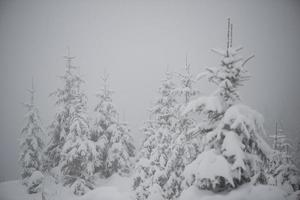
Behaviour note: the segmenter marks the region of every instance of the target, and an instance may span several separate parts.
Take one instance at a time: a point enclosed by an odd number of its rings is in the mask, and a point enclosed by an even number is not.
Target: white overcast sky
[[[247,65],[252,78],[241,90],[242,100],[247,104],[261,112],[265,117],[267,132],[274,132],[274,120],[281,120],[283,126],[294,139],[300,133],[300,99],[300,38],[300,1],[285,0],[227,1],[188,1],[160,0],[148,1],[144,0],[128,1],[88,1],[64,0],[44,1],[0,0],[0,6],[0,163],[0,180],[14,179],[19,177],[18,166],[18,139],[23,123],[24,109],[20,103],[28,100],[26,88],[30,87],[32,75],[35,80],[37,92],[36,100],[45,126],[49,125],[54,113],[54,99],[47,96],[61,85],[58,76],[64,73],[65,63],[63,59],[69,45],[72,55],[76,56],[74,64],[80,67],[80,71],[86,81],[84,87],[88,95],[90,111],[97,101],[94,95],[101,86],[100,77],[105,68],[110,74],[111,87],[115,92],[114,101],[121,114],[129,123],[136,138],[142,138],[139,129],[147,118],[147,110],[156,97],[156,93],[167,66],[173,71],[180,69],[185,64],[185,57],[187,53],[194,73],[200,72],[207,66],[218,65],[218,57],[209,51],[212,47],[225,47],[226,31],[226,18],[231,17],[234,27],[234,44],[243,45],[245,55],[255,54],[255,58]],[[196,85],[203,91],[208,91],[208,84],[204,81]]]

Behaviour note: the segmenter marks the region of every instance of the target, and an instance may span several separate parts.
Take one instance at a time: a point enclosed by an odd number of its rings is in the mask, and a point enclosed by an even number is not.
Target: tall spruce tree
[[[186,115],[178,115],[177,120],[174,131],[170,145],[172,152],[169,157],[168,162],[165,169],[165,176],[167,177],[167,181],[163,189],[165,198],[169,199],[173,199],[178,197],[181,193],[183,189],[183,178],[182,173],[186,165],[195,159],[199,151],[201,143],[199,142],[198,138],[189,139],[189,135],[191,131],[195,128],[195,121]],[[186,60],[183,72],[177,73],[180,81],[177,88],[175,88],[175,93],[180,101],[179,102],[179,110],[183,109],[190,101],[195,95],[199,94],[199,90],[195,89],[194,85],[196,81],[191,71],[190,65],[186,55]]]
[[[267,143],[263,139],[264,132],[263,123],[263,117],[257,112],[247,106],[240,104],[240,98],[238,92],[238,88],[249,78],[246,73],[245,64],[254,56],[244,59],[240,56],[241,47],[233,48],[232,41],[232,24],[228,19],[227,45],[225,50],[213,49],[213,51],[222,57],[219,67],[213,68],[208,68],[206,74],[208,78],[209,82],[216,84],[217,89],[211,96],[202,96],[188,104],[184,113],[195,112],[199,113],[201,118],[201,125],[196,132],[197,135],[202,135],[202,139],[205,143],[205,148],[192,163],[185,168],[184,174],[186,179],[187,185],[195,185],[201,189],[211,190],[217,192],[231,189],[251,180],[266,164],[268,156],[271,150]]]
[[[89,128],[87,109],[87,100],[86,96],[81,89],[81,84],[84,82],[78,74],[77,75],[76,67],[72,65],[72,61],[74,58],[69,54],[65,56],[66,62],[66,70],[64,75],[60,77],[63,83],[63,87],[56,90],[52,95],[56,97],[55,105],[58,107],[55,117],[50,127],[50,140],[47,149],[45,153],[47,157],[47,168],[54,171],[60,180],[62,180],[65,185],[70,185],[73,191],[77,195],[83,195],[87,190],[92,188],[91,177],[94,172],[94,167],[96,152],[94,144],[91,140],[91,136]]]
[[[112,96],[113,92],[109,89],[108,82],[108,74],[105,73],[103,77],[103,86],[100,93],[98,94],[99,102],[95,108],[96,116],[93,128],[92,138],[95,143],[98,154],[96,160],[96,172],[100,173],[100,175],[104,177],[108,177],[115,173],[118,173],[122,175],[129,173],[132,166],[132,160],[135,155],[135,148],[133,144],[133,140],[130,134],[130,131],[127,124],[119,121],[119,115],[114,105],[112,100]]]
[[[70,131],[71,113],[71,105],[75,98],[77,91],[79,83],[80,85],[81,80],[79,76],[75,74],[74,69],[76,68],[72,64],[73,57],[68,54],[68,55],[64,57],[66,61],[66,69],[64,75],[60,77],[63,83],[63,87],[58,89],[50,95],[56,97],[56,101],[55,104],[57,108],[57,111],[55,115],[54,119],[49,128],[49,132],[50,140],[47,146],[46,152],[47,160],[47,168],[50,169],[58,166],[61,160],[61,154],[62,148],[66,141],[66,138]]]
[[[136,166],[136,173],[134,176],[134,182],[133,186],[138,200],[143,200],[154,195],[157,197],[163,198],[163,187],[167,181],[167,177],[165,173],[165,169],[170,155],[171,155],[171,150],[170,146],[175,129],[175,125],[177,120],[179,108],[175,96],[175,85],[172,79],[173,77],[171,73],[167,71],[166,76],[159,90],[159,97],[151,110],[151,120],[149,120],[143,130],[146,135],[146,137],[141,147],[137,165]]]
[[[20,152],[20,161],[22,170],[21,174],[24,184],[26,184],[28,180],[35,171],[42,171],[43,165],[43,152],[44,144],[42,139],[44,132],[42,127],[38,109],[35,104],[35,89],[32,80],[32,86],[30,90],[28,90],[30,94],[30,102],[25,104],[24,105],[27,110],[25,117],[26,121],[26,124],[21,133]]]
[[[59,165],[64,179],[64,184],[71,185],[73,192],[77,195],[82,195],[86,193],[89,189],[93,189],[92,176],[94,174],[95,166],[95,161],[97,153],[94,143],[91,139],[91,134],[89,126],[87,111],[87,97],[82,91],[80,87],[80,83],[83,83],[82,79],[77,79],[80,81],[76,86],[75,93],[72,100],[70,104],[70,123],[69,132],[67,136],[66,135],[66,140],[62,147],[61,156],[61,160]]]

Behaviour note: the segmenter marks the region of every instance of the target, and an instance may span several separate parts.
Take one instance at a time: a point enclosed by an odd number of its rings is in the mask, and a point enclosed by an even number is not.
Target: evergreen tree
[[[126,123],[120,122],[118,118],[118,113],[113,104],[111,95],[112,96],[113,92],[109,89],[107,81],[108,81],[108,76],[106,73],[103,78],[103,87],[98,95],[99,101],[95,109],[96,115],[93,131],[93,140],[95,143],[98,154],[96,164],[96,172],[99,172],[101,176],[108,177],[115,173],[124,174],[128,174],[132,165],[131,161],[135,154],[135,148],[132,142],[132,138],[130,135],[130,131]]]
[[[196,132],[197,135],[201,135],[205,145],[204,151],[190,164],[185,169],[184,174],[188,185],[195,185],[202,189],[207,189],[217,192],[231,189],[251,180],[254,175],[260,172],[262,168],[266,165],[268,154],[272,151],[262,137],[264,135],[263,118],[259,113],[244,105],[240,105],[240,98],[238,93],[238,89],[248,77],[244,65],[254,56],[244,59],[239,55],[241,47],[235,48],[232,45],[232,25],[228,19],[227,48],[224,50],[213,49],[214,52],[222,56],[221,62],[221,66],[214,68],[208,68],[206,74],[209,81],[217,85],[217,89],[211,96],[202,96],[188,104],[184,112],[187,113],[194,111],[199,113],[201,120],[199,128]]]
[[[165,74],[166,78],[163,80],[162,85],[159,90],[160,95],[155,104],[150,111],[152,119],[157,126],[162,127],[166,127],[170,129],[172,129],[174,126],[176,122],[178,110],[178,104],[176,99],[176,95],[175,91],[176,87],[175,83],[173,81],[173,75],[171,72],[167,71]]]
[[[114,173],[119,173],[120,175],[124,175],[129,174],[131,169],[133,166],[132,159],[134,158],[135,154],[135,148],[132,142],[133,140],[130,134],[130,131],[126,123],[121,123],[119,122],[113,126],[110,127],[109,132],[111,132],[107,154],[106,165],[106,173],[110,176]]]
[[[35,171],[42,171],[43,165],[43,152],[44,144],[41,138],[44,132],[42,127],[38,109],[35,104],[34,100],[35,96],[35,90],[32,81],[32,87],[29,91],[30,95],[30,103],[24,104],[27,110],[26,119],[26,124],[21,133],[20,152],[21,152],[20,157],[20,161],[22,169],[21,175],[23,180],[23,184],[27,184],[27,181]]]
[[[163,188],[165,197],[169,199],[177,198],[181,193],[183,189],[183,178],[182,173],[186,165],[195,159],[199,151],[201,144],[198,139],[199,138],[188,139],[190,131],[195,128],[195,121],[186,115],[179,115],[175,126],[174,133],[172,136],[172,140],[170,145],[172,154],[169,157],[168,162],[165,169],[165,176],[167,177],[167,181]],[[186,61],[183,73],[178,73],[179,78],[180,82],[179,86],[175,90],[175,94],[179,97],[184,97],[182,103],[179,103],[180,110],[186,106],[195,95],[199,94],[199,90],[194,89],[193,85],[195,81],[186,57]]]
[[[65,144],[63,145],[62,150],[61,160],[59,165],[62,173],[64,177],[64,184],[71,185],[73,192],[77,195],[81,195],[85,194],[88,190],[93,188],[92,180],[92,176],[94,173],[95,158],[97,153],[94,143],[91,139],[87,111],[87,99],[84,93],[80,89],[80,84],[78,84],[77,87],[76,93],[75,93],[70,105],[70,123],[69,132],[66,138]],[[80,83],[83,82],[80,78]]]
[[[81,84],[84,82],[76,72],[76,68],[71,63],[74,58],[69,55],[65,57],[67,62],[65,74],[60,78],[63,82],[63,87],[56,90],[52,95],[56,95],[56,106],[58,107],[58,111],[55,116],[55,118],[50,127],[50,140],[46,151],[47,161],[47,169],[55,172],[59,179],[61,179],[65,185],[70,185],[73,191],[77,195],[82,195],[89,189],[93,188],[91,177],[93,175],[95,162],[96,152],[94,144],[91,140],[91,136],[89,128],[87,109],[87,100],[86,96],[81,89]]]
[[[293,148],[289,141],[287,137],[283,132],[283,130],[277,128],[277,121],[276,124],[276,131],[275,135],[270,136],[273,140],[273,153],[270,157],[269,167],[267,171],[267,176],[268,180],[267,180],[269,184],[283,187],[288,193],[294,191],[299,190],[300,186],[300,180],[299,176],[300,170],[298,169],[292,156]]]
[[[102,176],[109,176],[106,172],[106,164],[107,154],[109,143],[110,137],[110,133],[108,133],[108,129],[111,125],[116,123],[115,121],[117,118],[117,112],[114,105],[113,105],[111,96],[113,93],[112,91],[108,89],[107,80],[108,82],[108,76],[105,74],[102,79],[103,79],[103,87],[100,93],[96,95],[99,99],[99,102],[95,108],[94,111],[96,112],[96,116],[93,128],[92,134],[92,138],[95,143],[98,154],[96,160],[96,172],[100,172]]]
[[[171,199],[179,197],[183,189],[183,178],[182,174],[185,167],[185,163],[184,162],[186,154],[185,150],[186,150],[184,147],[185,141],[180,141],[180,143],[178,144],[172,144],[173,146],[171,155],[166,166],[165,173],[167,178],[167,182],[164,186],[164,194],[167,199]]]
[[[136,199],[141,200],[147,199],[149,196],[163,197],[163,187],[167,181],[167,177],[165,173],[165,170],[171,151],[170,145],[172,140],[178,115],[178,105],[175,93],[175,85],[172,80],[172,73],[167,72],[159,91],[160,96],[151,110],[151,120],[149,120],[143,130],[146,136],[141,147],[137,165],[136,166],[136,173],[134,176],[134,182],[133,187],[136,193]]]
[[[74,101],[76,94],[77,96],[77,91],[78,85],[82,82],[79,76],[75,74],[74,70],[75,68],[71,63],[74,58],[69,55],[65,56],[66,62],[66,70],[64,75],[60,77],[63,83],[63,87],[58,89],[50,95],[56,97],[55,105],[57,106],[57,111],[54,119],[49,128],[49,132],[50,140],[47,147],[46,151],[47,161],[47,167],[49,170],[53,168],[58,166],[61,160],[61,154],[62,148],[66,141],[66,138],[70,131],[71,115],[71,105]]]

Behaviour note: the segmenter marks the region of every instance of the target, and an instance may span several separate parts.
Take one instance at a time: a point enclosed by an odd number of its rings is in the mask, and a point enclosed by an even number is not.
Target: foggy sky
[[[95,95],[101,86],[101,75],[105,68],[110,74],[110,86],[115,92],[113,100],[121,114],[121,119],[125,119],[129,124],[137,141],[142,137],[139,129],[147,118],[147,110],[155,99],[160,82],[167,67],[172,71],[178,71],[184,66],[186,53],[194,73],[202,72],[205,67],[218,65],[219,58],[209,51],[215,47],[225,47],[226,35],[226,18],[231,17],[234,27],[233,43],[244,46],[244,55],[255,54],[255,58],[248,63],[248,70],[253,77],[239,90],[244,103],[256,109],[264,115],[268,134],[274,131],[274,121],[279,120],[293,139],[300,133],[300,77],[300,19],[300,1],[267,0],[263,1],[175,1],[171,0],[153,1],[33,1],[15,1],[1,0],[0,5],[0,148],[0,181],[14,179],[20,177],[18,169],[18,138],[24,123],[25,110],[20,103],[30,100],[26,90],[31,84],[31,78],[34,77],[37,93],[36,102],[46,128],[54,116],[54,99],[48,95],[61,85],[58,76],[64,73],[65,62],[63,58],[69,45],[71,54],[75,56],[74,65],[79,66],[86,83],[83,87],[88,94],[90,111],[96,104]],[[202,81],[196,85],[204,92],[212,91],[213,87],[208,85],[206,81]]]

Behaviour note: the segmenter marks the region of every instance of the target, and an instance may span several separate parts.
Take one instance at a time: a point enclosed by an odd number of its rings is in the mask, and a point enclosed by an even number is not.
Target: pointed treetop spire
[[[66,65],[68,73],[69,72],[71,71],[71,69],[77,68],[76,67],[72,65],[72,61],[75,57],[70,55],[70,49],[71,48],[67,47],[67,55],[65,56],[64,57],[67,63]]]
[[[109,87],[108,80],[109,82],[109,74],[105,68],[104,71],[104,72],[102,76],[101,77],[101,78],[103,82],[103,89],[102,89],[105,96],[109,96],[114,92],[110,90]]]
[[[106,69],[104,69],[104,73],[103,73],[102,77],[101,77],[105,85],[106,84],[107,84],[109,77],[109,75]]]
[[[188,74],[189,72],[190,74],[190,64],[188,62],[188,54],[186,54],[185,64],[185,68]]]
[[[227,56],[229,56],[229,52],[228,51],[231,46],[232,48],[233,40],[233,23],[232,25],[231,20],[232,19],[228,18],[227,37]]]
[[[233,25],[232,23],[230,28],[232,28],[230,30],[231,34],[230,47],[232,47],[233,43]]]
[[[104,71],[104,72],[102,77],[104,89],[107,90],[108,84],[109,75],[106,70],[105,68]]]
[[[32,77],[31,89],[27,89],[30,95],[30,105],[33,106],[34,104],[35,89],[34,86],[34,78]]]

